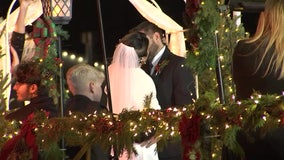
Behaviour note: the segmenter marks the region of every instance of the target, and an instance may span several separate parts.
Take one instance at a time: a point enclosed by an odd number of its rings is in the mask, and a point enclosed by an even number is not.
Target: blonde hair
[[[90,82],[94,82],[97,88],[97,90],[99,93],[101,89],[101,85],[104,80],[104,74],[103,72],[88,64],[77,64],[68,69],[67,73],[66,74],[66,78],[73,84],[71,84],[74,88],[74,94],[81,94],[85,92],[88,89],[89,85]]]
[[[260,14],[257,27],[256,32],[252,38],[248,39],[247,43],[259,42],[257,48],[264,48],[264,50],[260,56],[260,61],[257,67],[255,72],[257,72],[262,64],[269,51],[274,52],[269,62],[266,70],[263,76],[265,76],[272,71],[275,74],[279,73],[278,78],[279,79],[284,77],[284,21],[284,0],[267,0],[265,3],[265,10]]]

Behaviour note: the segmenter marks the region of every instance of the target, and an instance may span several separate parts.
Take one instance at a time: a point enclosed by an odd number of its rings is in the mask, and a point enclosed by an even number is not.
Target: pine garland
[[[211,94],[218,98],[218,86],[216,74],[217,74],[217,59],[221,60],[221,65],[220,72],[224,87],[225,99],[229,100],[234,93],[234,85],[231,76],[231,59],[233,52],[233,50],[238,41],[246,36],[244,28],[242,24],[238,26],[235,22],[241,17],[232,16],[229,7],[217,0],[186,0],[187,7],[184,16],[184,20],[189,32],[185,32],[189,48],[187,56],[188,65],[192,68],[193,72],[198,76],[199,83],[198,83],[200,95],[207,94]]]
[[[104,149],[108,149],[115,144],[119,152],[126,148],[130,151],[134,151],[132,145],[137,134],[142,132],[155,130],[155,135],[161,139],[158,143],[166,145],[168,139],[177,140],[181,138],[179,132],[183,128],[178,128],[178,124],[182,122],[182,117],[189,118],[195,115],[200,116],[202,122],[206,124],[210,124],[210,136],[206,135],[202,137],[204,131],[190,133],[192,134],[198,134],[196,141],[191,145],[197,148],[188,153],[192,156],[199,152],[202,159],[206,159],[200,147],[200,142],[207,138],[211,138],[215,149],[211,151],[216,154],[223,144],[242,156],[243,152],[236,140],[236,135],[237,131],[242,130],[249,135],[257,130],[261,131],[261,137],[276,128],[281,124],[284,111],[284,96],[268,95],[261,95],[255,94],[250,100],[242,101],[225,106],[217,103],[213,103],[208,99],[203,98],[197,101],[194,105],[186,106],[180,109],[172,108],[164,112],[159,110],[153,110],[149,109],[141,111],[125,111],[120,114],[113,120],[111,113],[96,113],[88,115],[84,115],[80,113],[73,113],[71,117],[46,119],[45,113],[37,113],[34,121],[37,125],[35,132],[37,136],[37,142],[43,153],[47,152],[47,155],[53,155],[49,152],[63,153],[54,149],[54,145],[58,143],[63,136],[67,145],[79,145],[86,146],[82,151],[82,155],[94,143],[101,145]],[[1,116],[2,123],[0,127],[2,138],[11,133],[16,133],[17,127],[11,127],[14,122],[8,122]],[[4,141],[1,141],[2,146]]]

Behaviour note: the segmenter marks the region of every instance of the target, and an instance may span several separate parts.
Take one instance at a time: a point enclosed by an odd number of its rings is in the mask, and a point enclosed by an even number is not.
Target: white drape
[[[177,55],[185,57],[186,55],[185,39],[184,38],[183,27],[178,24],[163,12],[154,0],[150,0],[153,2],[151,3],[146,0],[129,0],[132,4],[138,11],[141,15],[149,21],[155,24],[166,31],[166,34],[170,34],[170,39],[168,43],[168,46],[171,51]]]

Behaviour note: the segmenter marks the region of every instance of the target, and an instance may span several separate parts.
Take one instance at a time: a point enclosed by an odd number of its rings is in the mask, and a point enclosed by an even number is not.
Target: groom
[[[165,110],[170,107],[181,107],[185,105],[193,103],[193,100],[196,99],[195,87],[195,83],[193,75],[189,68],[185,65],[186,59],[182,57],[176,55],[171,52],[168,48],[165,43],[164,30],[163,30],[151,22],[146,21],[141,23],[129,32],[138,31],[142,32],[146,34],[149,41],[147,63],[141,67],[153,78],[157,91],[157,97],[162,110]],[[168,145],[162,151],[158,153],[160,160],[182,160],[182,150],[181,143],[173,142],[169,141]]]

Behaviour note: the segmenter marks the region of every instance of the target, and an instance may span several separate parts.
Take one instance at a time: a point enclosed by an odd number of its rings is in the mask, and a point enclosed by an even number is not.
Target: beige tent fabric
[[[9,45],[9,35],[14,29],[15,25],[19,12],[19,7],[12,12],[12,13],[7,15],[7,19],[3,21],[0,25],[0,31],[1,33],[3,29],[5,29],[4,33],[0,38],[0,45],[2,48],[1,54],[5,54],[4,55],[0,60],[0,70],[3,70],[3,75],[9,75],[9,83],[11,79],[11,61]],[[25,21],[25,24],[28,25],[35,21],[36,19],[42,15],[43,11],[42,4],[40,0],[39,0],[29,6]],[[6,89],[5,94],[7,98],[6,102],[7,106],[6,110],[10,109],[9,108],[10,93],[11,87],[11,86]],[[7,25],[7,27],[4,26]]]
[[[42,4],[40,0],[39,0],[34,3],[32,3],[29,7],[30,12],[29,10],[28,12],[25,21],[26,25],[31,25],[36,19],[42,15],[43,11]],[[14,10],[9,16],[8,32],[12,32],[14,29],[15,25],[19,12],[19,8],[18,8]],[[2,31],[3,30],[5,25],[6,25],[6,20],[4,20],[0,25],[0,31]]]
[[[180,56],[186,57],[186,53],[185,40],[184,38],[183,27],[178,24],[163,12],[154,0],[151,0],[152,4],[146,0],[129,0],[132,4],[139,12],[141,15],[149,21],[155,24],[166,31],[166,34],[170,34],[170,39],[168,43],[169,49],[174,53]]]

